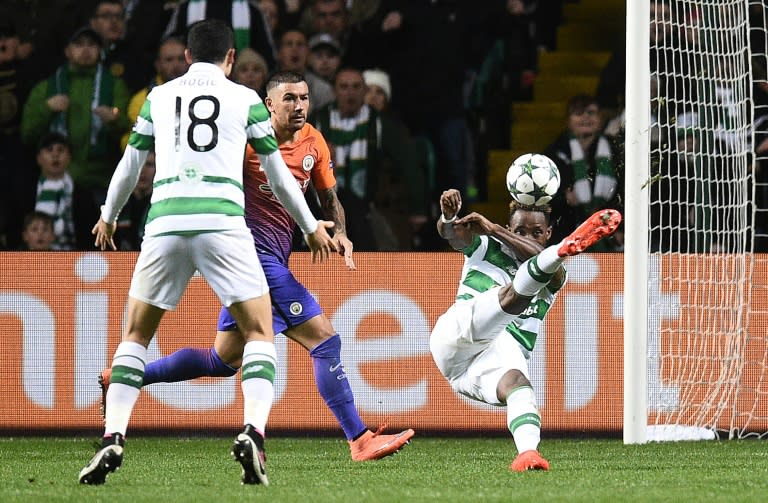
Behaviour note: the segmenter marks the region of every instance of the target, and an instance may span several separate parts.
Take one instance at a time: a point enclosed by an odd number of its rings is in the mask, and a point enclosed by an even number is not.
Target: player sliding
[[[381,429],[371,432],[362,421],[355,406],[353,394],[341,364],[341,340],[316,300],[287,268],[294,234],[295,222],[269,189],[259,157],[250,146],[247,151],[244,172],[246,222],[251,231],[272,298],[272,319],[275,334],[281,333],[300,344],[308,351],[313,363],[314,378],[320,394],[337,419],[347,437],[353,461],[363,461],[379,459],[394,453],[404,446],[415,433],[408,429],[396,434],[381,434]],[[335,193],[336,183],[330,163],[330,152],[325,140],[318,130],[305,122],[310,102],[308,86],[303,76],[294,72],[284,71],[272,75],[266,84],[267,96],[265,101],[281,154],[299,186],[306,190],[310,180],[318,194],[322,210],[327,219],[334,222],[333,238],[348,267],[355,270],[352,254],[353,246],[345,232],[345,213]],[[244,339],[230,312],[222,307],[217,327],[216,338],[212,349],[185,348],[146,365],[143,385],[159,382],[176,382],[204,376],[232,376],[240,368]],[[109,385],[112,369],[105,369],[99,379],[103,397]],[[240,455],[236,445],[234,455]]]
[[[450,189],[441,194],[440,203],[442,214],[437,224],[438,232],[455,249],[464,253],[465,260],[455,302],[437,321],[430,338],[430,348],[437,367],[455,391],[478,401],[507,408],[507,423],[519,453],[510,466],[511,471],[549,470],[549,463],[538,451],[541,420],[529,376],[527,361],[534,346],[545,316],[567,278],[563,264],[565,257],[579,254],[601,239],[615,233],[622,217],[616,210],[604,209],[595,213],[562,242],[545,248],[552,231],[549,220],[550,206],[523,206],[514,201],[510,205],[508,227],[495,224],[476,212],[457,219],[462,197],[456,189]]]

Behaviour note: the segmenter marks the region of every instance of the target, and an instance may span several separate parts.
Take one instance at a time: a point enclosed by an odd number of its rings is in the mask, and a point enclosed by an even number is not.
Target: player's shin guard
[[[142,386],[147,350],[143,345],[133,342],[125,341],[120,343],[113,357],[111,380],[106,399],[105,434],[118,433],[125,435],[132,410],[137,400]]]
[[[540,439],[540,434],[541,420],[537,406],[534,392],[532,388],[527,386],[517,388],[510,393],[507,398],[507,422],[509,429],[513,436],[518,452],[523,452],[537,449]]]
[[[273,386],[276,363],[276,354],[274,344],[266,341],[251,341],[246,343],[244,350],[241,376],[242,380],[241,386],[244,399],[244,424],[250,424],[263,435],[274,397],[274,390]]]
[[[519,294],[527,297],[531,297],[537,294],[550,280],[553,274],[556,272],[563,260],[557,253],[557,247],[551,246],[546,248],[539,254],[525,261],[518,270],[513,280],[513,289]]]
[[[354,398],[340,359],[341,343],[341,337],[337,334],[323,342],[309,352],[313,363],[314,376],[318,390],[327,405],[339,422],[348,440],[356,438],[367,429],[363,423],[354,404]]]

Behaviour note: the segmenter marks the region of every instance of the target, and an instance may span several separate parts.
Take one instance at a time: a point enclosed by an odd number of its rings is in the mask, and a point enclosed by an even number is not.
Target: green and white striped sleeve
[[[248,114],[246,130],[249,143],[258,154],[268,155],[278,150],[278,146],[273,131],[270,120],[270,114],[263,102],[259,102],[250,106]]]
[[[151,114],[151,104],[148,98],[142,106],[129,138],[128,144],[137,149],[146,151],[151,150],[154,146],[154,129]]]

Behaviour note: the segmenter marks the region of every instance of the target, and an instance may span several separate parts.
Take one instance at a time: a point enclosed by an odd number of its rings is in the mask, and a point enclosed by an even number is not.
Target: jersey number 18
[[[220,104],[218,100],[215,96],[207,95],[203,95],[193,98],[190,102],[188,108],[188,115],[191,122],[187,130],[186,136],[189,147],[193,150],[199,152],[206,152],[211,150],[216,147],[218,140],[218,130],[215,120],[218,118],[220,110]],[[175,102],[175,145],[176,151],[179,151],[181,138],[181,117],[182,101],[181,97],[177,96]],[[194,136],[194,129],[199,126],[206,126],[210,128],[211,132],[211,138],[208,144],[202,145],[196,144]],[[208,117],[199,117],[195,112],[195,105],[201,101],[211,101],[213,109],[211,113]]]

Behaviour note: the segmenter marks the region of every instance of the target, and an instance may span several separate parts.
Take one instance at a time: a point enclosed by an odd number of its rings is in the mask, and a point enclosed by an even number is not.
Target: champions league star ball
[[[560,187],[560,175],[557,166],[551,159],[544,155],[528,153],[521,156],[514,160],[508,169],[506,180],[508,190],[513,199],[523,206],[541,206],[550,202]]]

